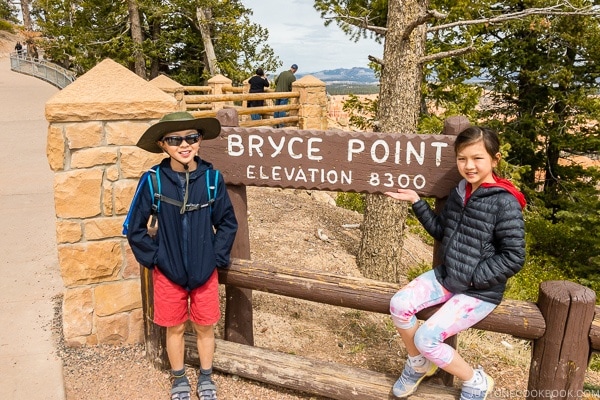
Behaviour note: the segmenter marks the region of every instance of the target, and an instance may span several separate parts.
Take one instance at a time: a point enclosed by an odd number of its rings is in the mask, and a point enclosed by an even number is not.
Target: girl
[[[441,215],[436,215],[414,190],[404,189],[384,193],[394,199],[411,202],[415,214],[428,233],[441,242],[442,264],[416,278],[394,295],[389,306],[392,319],[405,345],[408,355],[403,372],[392,388],[394,395],[403,398],[413,394],[423,379],[433,375],[438,367],[463,380],[460,400],[486,399],[493,389],[494,380],[480,368],[475,370],[444,340],[472,326],[487,316],[502,300],[507,280],[522,268],[525,256],[524,224],[522,210],[526,204],[524,196],[507,180],[499,177],[493,172],[500,159],[500,146],[497,134],[489,128],[469,127],[458,135],[454,145],[458,169],[463,179],[449,196]],[[419,327],[415,315],[422,309],[443,303],[442,307]]]

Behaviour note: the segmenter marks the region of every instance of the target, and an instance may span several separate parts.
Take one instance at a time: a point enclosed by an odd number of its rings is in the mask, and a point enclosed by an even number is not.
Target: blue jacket
[[[148,235],[147,224],[151,214],[152,200],[147,180],[142,178],[138,185],[139,193],[130,213],[127,237],[136,260],[142,265],[150,269],[156,266],[169,280],[189,290],[195,289],[206,282],[216,267],[227,268],[230,263],[230,254],[237,230],[237,221],[223,178],[219,175],[216,198],[211,207],[206,207],[180,214],[180,207],[161,201],[158,216],[158,234],[153,238]],[[182,201],[185,187],[185,175],[171,170],[170,159],[166,158],[161,162],[159,171],[162,195]],[[205,173],[212,168],[211,164],[196,158],[198,165],[197,169],[190,172],[188,204],[206,204],[208,200],[208,192]]]
[[[506,287],[507,280],[522,268],[525,260],[525,236],[522,209],[523,204],[518,200],[522,195],[516,189],[498,186],[481,186],[473,192],[466,202],[466,181],[462,180],[450,194],[440,215],[436,215],[426,202],[421,200],[413,204],[413,209],[417,217],[427,231],[437,240],[441,242],[442,264],[434,267],[437,280],[448,290],[456,294],[462,293],[495,304],[501,303]]]

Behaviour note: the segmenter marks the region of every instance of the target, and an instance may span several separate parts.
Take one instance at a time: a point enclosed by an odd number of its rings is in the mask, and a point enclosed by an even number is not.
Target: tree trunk
[[[30,5],[30,0],[21,0],[21,10],[23,18],[23,22],[25,30],[29,31],[33,31],[29,3]]]
[[[426,25],[418,25],[407,38],[403,37],[408,26],[427,10],[428,0],[389,0],[388,5],[388,23],[384,48],[384,67],[382,72],[378,117],[381,132],[396,133],[416,133],[420,106],[420,87],[422,79],[422,68],[420,59],[425,53]],[[393,282],[401,282],[406,273],[402,257],[404,227],[408,204],[396,203],[379,195],[370,195],[367,199],[360,247],[357,258],[358,267],[365,277]]]
[[[161,23],[160,19],[155,19],[153,18],[150,22],[151,27],[151,31],[152,41],[155,42],[159,40],[161,33]],[[150,74],[149,79],[154,79],[159,75],[160,71],[160,58],[156,56],[150,58]]]
[[[143,42],[143,37],[140,20],[140,15],[137,0],[128,0],[129,17],[131,26],[131,35],[134,45],[133,55],[134,57],[134,72],[139,76],[146,79],[146,67],[145,60],[142,48]]]
[[[203,9],[199,6],[196,10],[197,23],[201,34],[205,52],[206,64],[210,77],[220,73],[217,63],[217,59],[212,42],[209,19],[211,14],[210,9]]]
[[[408,209],[405,203],[399,203],[383,195],[367,195],[366,200],[361,242],[357,258],[358,265],[364,277],[371,279],[396,283],[405,282],[406,269],[402,260],[403,239],[404,227]]]

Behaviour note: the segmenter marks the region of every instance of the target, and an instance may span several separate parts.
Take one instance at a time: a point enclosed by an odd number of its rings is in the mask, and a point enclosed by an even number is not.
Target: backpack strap
[[[210,208],[211,214],[212,212],[212,205],[217,197],[218,185],[219,170],[213,170],[214,172],[214,182],[212,186],[210,184],[210,170],[208,170],[206,174],[206,183],[208,194],[208,204]]]
[[[155,170],[151,169],[148,177],[151,195],[153,200],[150,225],[152,228],[156,223],[157,214],[160,212],[161,201],[181,208],[183,204],[182,202],[172,198],[163,195],[160,181],[159,166]],[[198,210],[209,206],[212,214],[212,205],[216,199],[218,183],[219,171],[214,169],[214,182],[212,186],[210,183],[210,174],[211,170],[206,170],[206,183],[208,195],[208,202],[204,204],[185,204],[185,212]]]
[[[149,231],[157,231],[156,223],[157,225],[157,215],[160,210],[161,192],[161,188],[159,172],[160,168],[158,165],[155,169],[150,169],[148,172],[148,184],[152,200],[151,214],[149,226]],[[155,192],[155,187],[159,191]]]
[[[128,231],[128,227],[131,215],[139,195],[142,189],[144,180],[149,179],[150,171],[147,171],[141,178],[139,183],[137,187],[132,200],[126,217],[123,223],[123,227],[122,232],[123,235],[127,235]]]

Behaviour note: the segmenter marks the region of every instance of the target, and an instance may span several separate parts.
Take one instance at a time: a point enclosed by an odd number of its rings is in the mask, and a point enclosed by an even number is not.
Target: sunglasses
[[[193,133],[195,134],[191,134],[184,137],[178,136],[171,136],[165,137],[162,139],[162,143],[163,142],[170,146],[180,146],[184,140],[189,144],[191,145],[197,143],[200,139],[201,135],[198,133]]]

